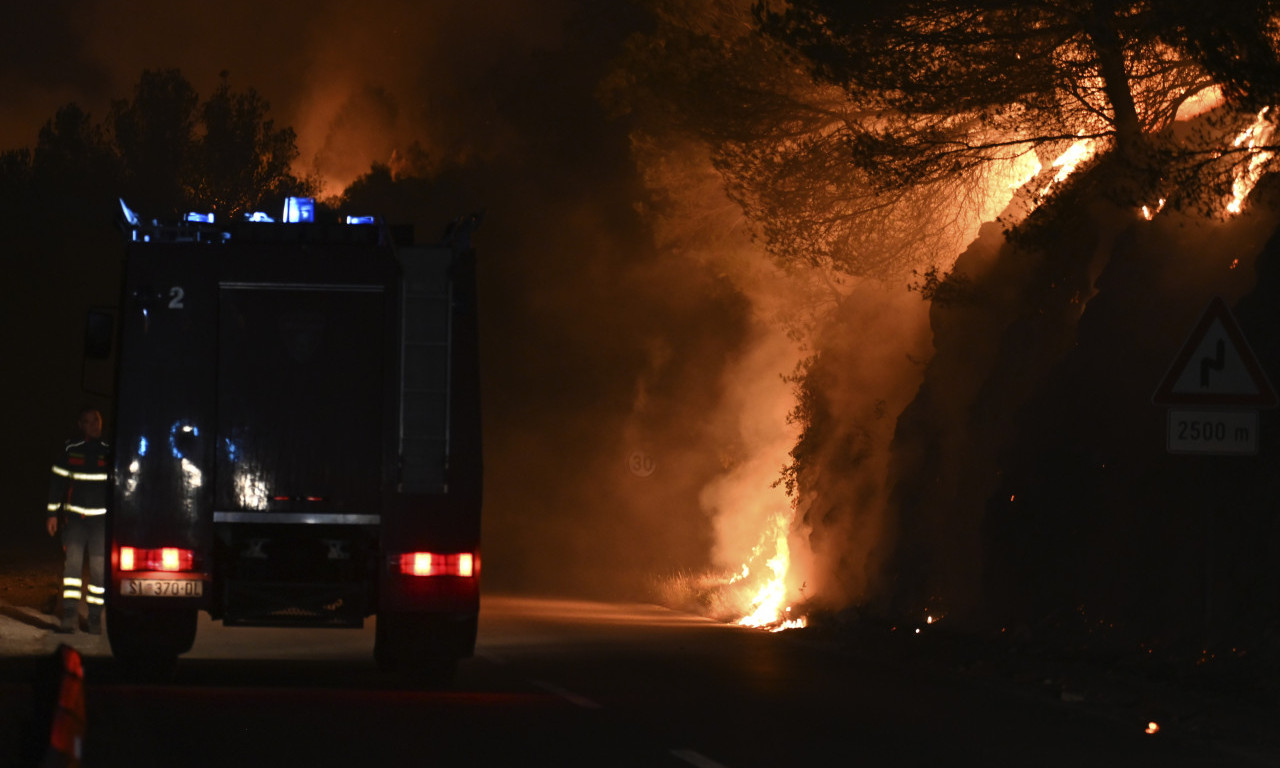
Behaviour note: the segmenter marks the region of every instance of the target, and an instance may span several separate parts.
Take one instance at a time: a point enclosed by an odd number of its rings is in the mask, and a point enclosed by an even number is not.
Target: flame
[[[1141,214],[1145,220],[1151,221],[1155,215],[1159,213],[1163,208],[1166,202],[1165,198],[1160,198],[1154,209],[1146,205],[1141,206]]]
[[[1149,721],[1145,730],[1145,733],[1153,735],[1159,732],[1160,728],[1157,722],[1153,721]]]
[[[790,554],[788,537],[791,521],[791,514],[779,513],[773,517],[759,544],[752,550],[752,559],[759,557],[771,543],[774,555],[765,562],[771,576],[758,590],[750,603],[753,612],[738,621],[741,626],[769,629],[774,632],[806,626],[806,621],[803,617],[789,618],[791,607],[787,605],[787,577],[790,566]],[[749,565],[743,564],[742,576],[749,574]]]
[[[1052,163],[1051,167],[1059,169],[1053,178],[1040,191],[1041,198],[1048,194],[1054,185],[1061,183],[1082,164],[1092,158],[1097,153],[1096,140],[1090,139],[1080,139],[1075,142]]]
[[[1251,125],[1239,134],[1231,145],[1236,149],[1244,145],[1250,159],[1244,168],[1237,168],[1232,191],[1232,200],[1226,205],[1226,212],[1231,215],[1239,214],[1243,208],[1243,204],[1258,182],[1266,164],[1274,155],[1273,151],[1256,149],[1257,145],[1268,143],[1276,126],[1265,118],[1271,107],[1265,107],[1260,111]]]

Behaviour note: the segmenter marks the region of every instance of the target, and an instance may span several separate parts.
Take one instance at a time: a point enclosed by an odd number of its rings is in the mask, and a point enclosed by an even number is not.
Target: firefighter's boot
[[[62,634],[67,634],[74,633],[77,628],[78,616],[78,601],[64,599],[63,602],[60,624],[56,631]]]
[[[102,634],[102,606],[98,605],[91,605],[88,612],[87,632],[96,636]]]

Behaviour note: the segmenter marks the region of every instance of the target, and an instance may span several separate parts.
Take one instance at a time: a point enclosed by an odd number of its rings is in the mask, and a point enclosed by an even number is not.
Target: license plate
[[[203,580],[153,579],[123,579],[121,583],[121,591],[123,595],[128,596],[194,597],[201,597],[203,593]]]

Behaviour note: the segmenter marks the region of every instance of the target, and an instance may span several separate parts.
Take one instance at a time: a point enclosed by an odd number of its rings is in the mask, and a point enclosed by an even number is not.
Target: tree
[[[1016,185],[1082,140],[1089,140],[1096,157],[1110,165],[1106,193],[1126,205],[1202,205],[1217,212],[1245,167],[1257,177],[1272,158],[1234,139],[1278,89],[1274,2],[1263,0],[1220,7],[1205,0],[1059,0],[1042,4],[1006,0],[893,0],[875,4],[801,0],[774,11],[773,4],[728,0],[697,4],[675,0],[652,0],[654,30],[633,38],[604,92],[616,109],[636,121],[638,134],[684,133],[705,141],[733,199],[740,204],[781,265],[897,280],[940,264],[944,269],[975,234],[978,224],[999,214]],[[1195,123],[1176,120],[1180,107],[1226,101]],[[1043,205],[1062,185],[1032,201],[1050,212],[1067,208]]]
[[[296,135],[291,127],[277,128],[269,115],[269,104],[253,89],[234,91],[225,72],[215,92],[204,102],[179,70],[147,71],[142,73],[131,100],[115,100],[108,118],[111,141],[122,165],[121,194],[139,210],[155,216],[171,217],[190,210],[215,211],[220,217],[232,217],[270,202],[272,209],[286,195],[314,193],[317,184],[294,175],[290,167],[297,158]]]
[[[114,145],[121,159],[124,170],[120,193],[138,209],[157,216],[172,216],[178,214],[191,202],[187,193],[189,176],[192,171],[192,153],[199,98],[193,86],[175,69],[159,71],[144,71],[134,89],[132,100],[114,100],[108,120]]]
[[[30,158],[31,207],[45,209],[31,212],[61,218],[77,215],[78,211],[96,208],[105,212],[113,202],[111,187],[118,175],[119,169],[115,154],[101,126],[93,122],[91,116],[72,103],[60,109],[40,130],[36,146]],[[22,160],[19,154],[13,160]]]
[[[691,136],[705,143],[732,199],[741,207],[780,265],[792,271],[814,269],[826,272],[902,282],[962,248],[993,208],[987,178],[1006,173],[1009,163],[996,162],[919,185],[881,184],[874,170],[850,161],[851,128],[875,116],[872,108],[851,98],[843,88],[815,77],[797,59],[797,54],[777,39],[761,34],[747,2],[724,0],[708,5],[669,0],[654,0],[654,31],[633,37],[603,91],[612,107],[636,123],[636,145],[669,144],[673,135]]]
[[[268,118],[269,104],[252,88],[238,93],[231,89],[228,75],[224,71],[219,85],[212,96],[199,107],[199,118],[203,132],[193,143],[189,194],[192,200],[222,216],[233,217],[290,195],[314,193],[317,184],[293,175],[291,168],[298,155],[295,131],[290,127],[276,128],[274,121]]]
[[[1220,110],[1218,127],[1236,131],[1251,118],[1258,98],[1275,92],[1265,79],[1277,72],[1274,2],[1232,3],[1230,11],[1200,0],[1158,3],[1147,0],[1068,0],[1028,4],[1013,0],[908,0],[871,4],[849,4],[823,0],[798,0],[779,13],[759,4],[754,9],[764,32],[797,53],[817,79],[837,85],[866,111],[845,131],[849,159],[882,189],[927,185],[973,172],[1009,155],[1060,151],[1063,143],[1092,138],[1111,150],[1122,169],[1117,191],[1131,205],[1174,193],[1192,199],[1207,182],[1223,183],[1231,169],[1257,156],[1246,147],[1232,148],[1221,130],[1172,132],[1179,107],[1197,95],[1218,88],[1236,109]]]

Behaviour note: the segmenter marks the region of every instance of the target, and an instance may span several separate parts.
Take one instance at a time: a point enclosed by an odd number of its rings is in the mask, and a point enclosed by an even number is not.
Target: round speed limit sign
[[[647,452],[641,451],[633,451],[627,459],[628,470],[637,477],[646,478],[652,475],[656,469],[656,462]]]

